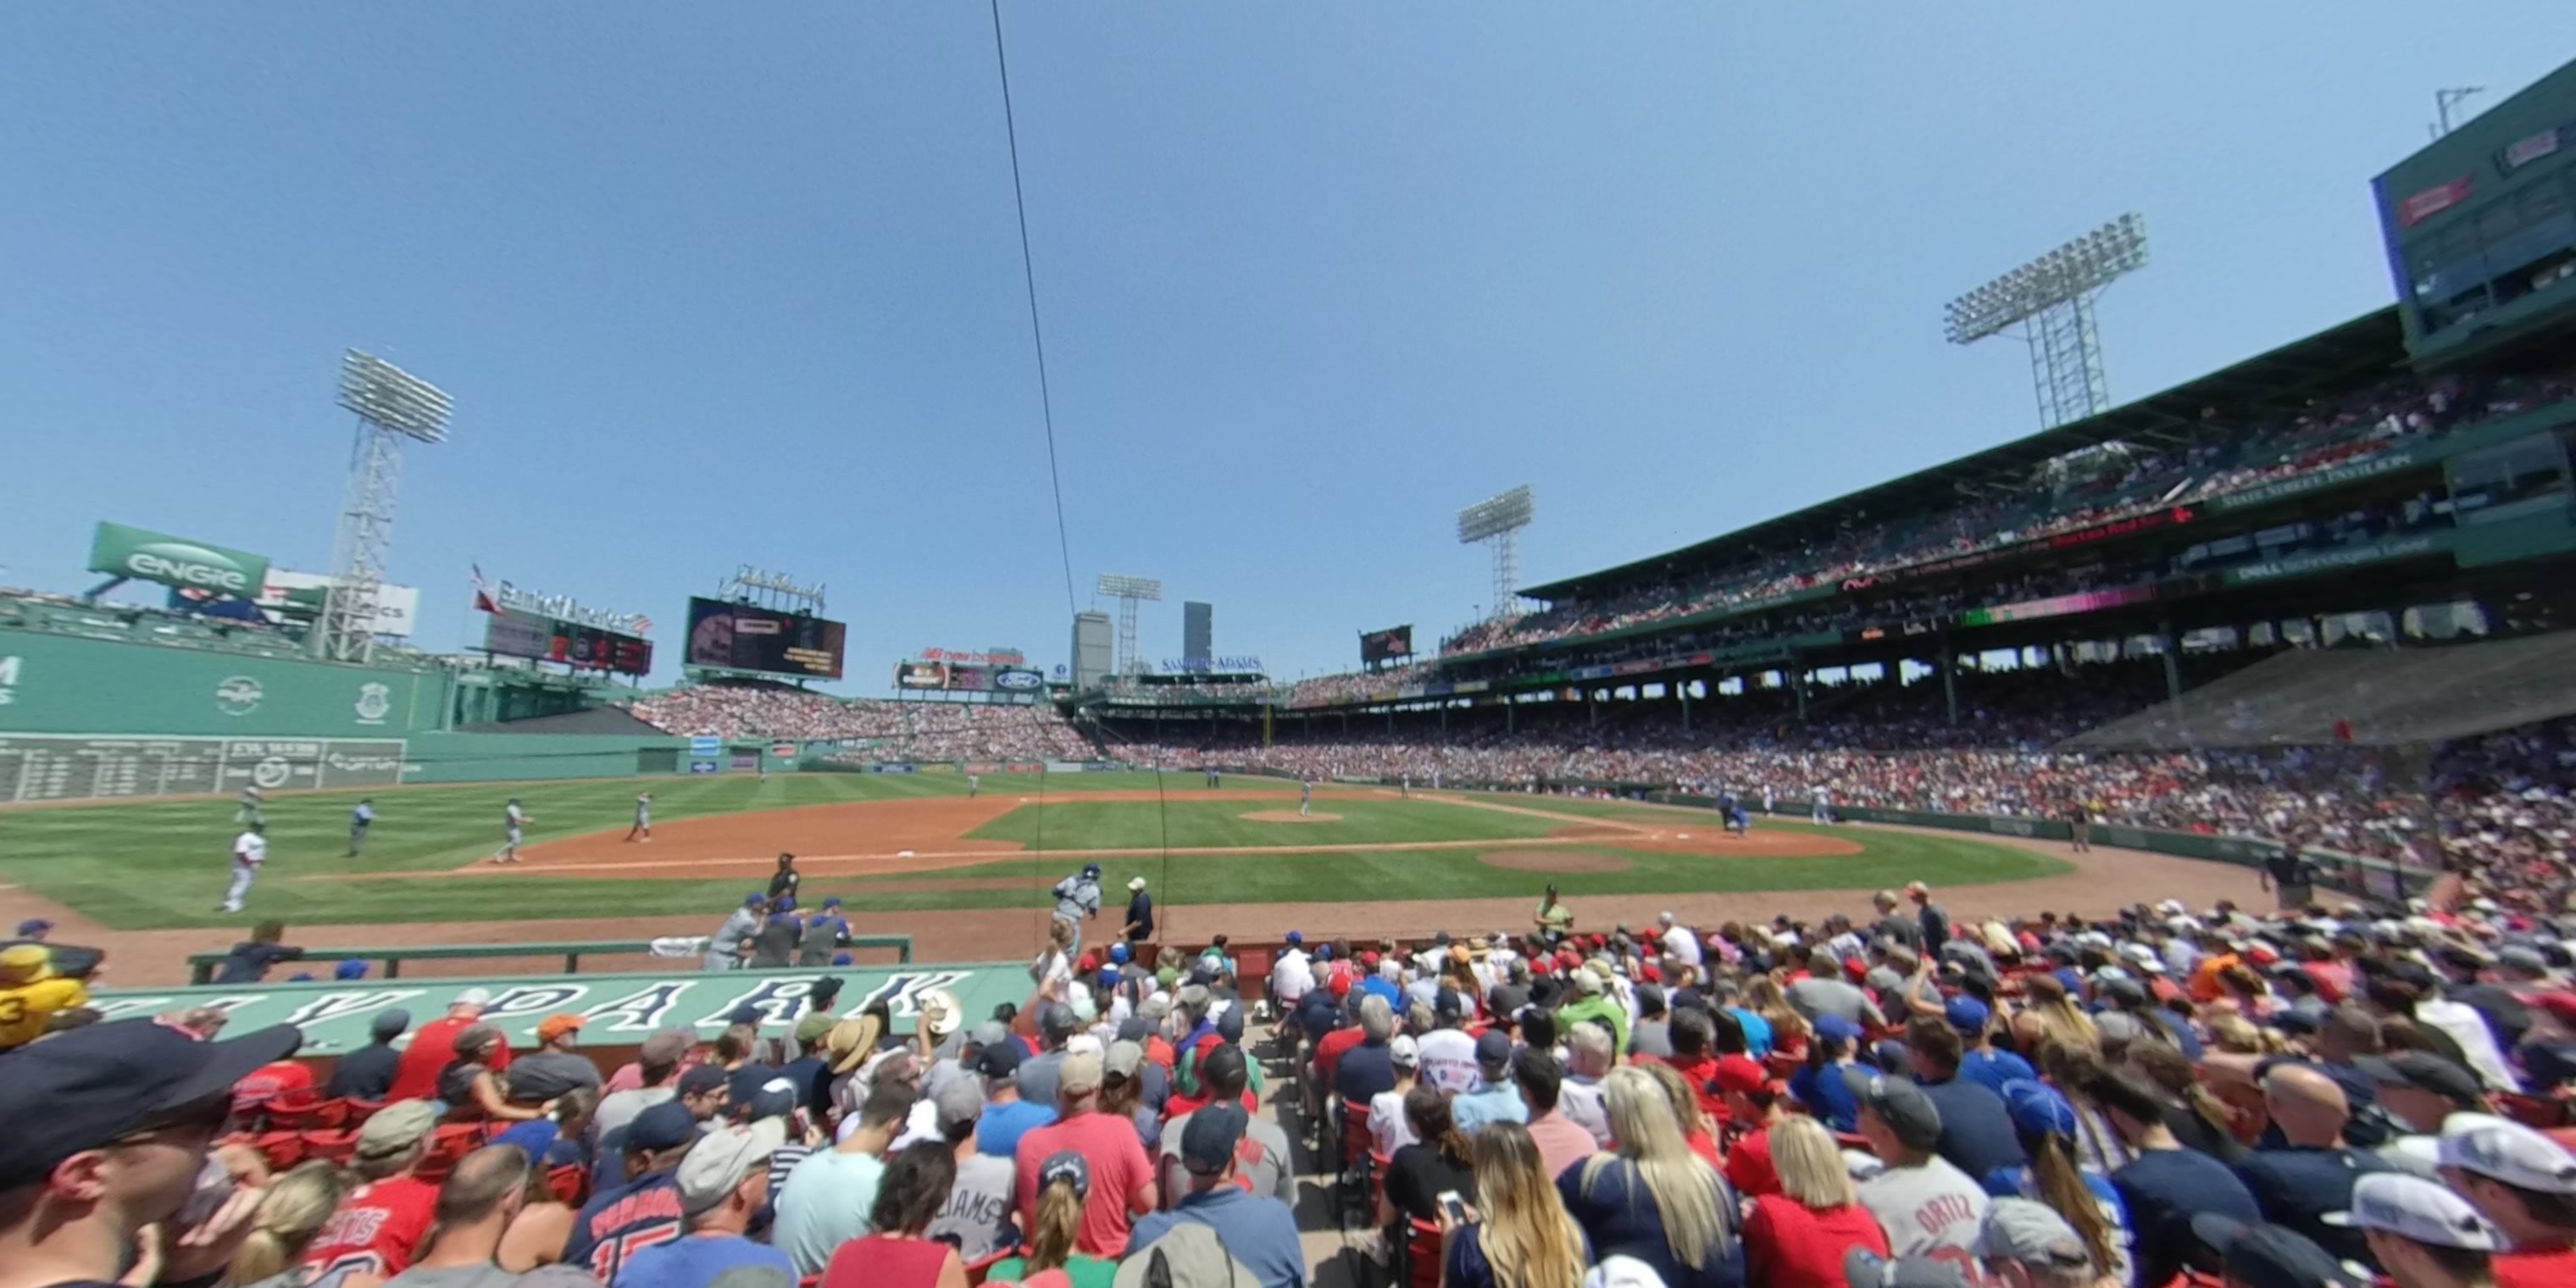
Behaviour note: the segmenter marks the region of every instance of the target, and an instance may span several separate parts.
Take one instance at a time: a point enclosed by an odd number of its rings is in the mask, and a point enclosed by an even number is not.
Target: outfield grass
[[[251,896],[251,913],[300,923],[464,921],[706,912],[712,924],[757,881],[746,874],[704,880],[556,878],[518,874],[375,882],[295,880],[303,875],[455,869],[497,847],[501,806],[515,794],[531,817],[529,844],[626,826],[637,791],[651,788],[656,821],[812,805],[962,795],[967,783],[957,774],[725,776],[402,788],[371,793],[380,818],[362,859],[344,860],[347,814],[360,792],[280,797],[267,807],[272,862]],[[974,835],[1016,841],[1049,849],[1383,844],[1538,837],[1565,823],[1605,816],[1671,822],[1673,812],[1607,802],[1507,795],[1498,800],[1559,815],[1562,821],[1437,801],[1324,797],[1315,808],[1344,816],[1338,823],[1246,823],[1240,813],[1295,806],[1293,783],[1230,776],[1228,790],[1274,789],[1277,802],[1190,800],[1198,775],[1163,775],[1164,800],[1138,803],[1085,801],[1014,809]],[[203,798],[0,811],[0,876],[121,930],[239,924],[214,910],[228,873],[234,801]],[[1855,830],[1835,832],[1866,847],[1861,855],[1812,859],[1718,858],[1623,850],[1614,842],[1567,841],[1560,848],[1626,857],[1629,871],[1555,876],[1566,897],[1892,885],[1918,877],[1938,885],[2017,880],[2065,871],[2055,859],[1966,837]],[[1304,855],[1180,856],[1105,860],[1104,885],[1114,898],[1131,875],[1146,875],[1159,901],[1180,904],[1454,899],[1534,894],[1549,877],[1483,866],[1468,848]],[[1040,907],[1072,862],[1038,855],[934,872],[807,880],[807,897],[838,893],[873,911]],[[1049,797],[1110,790],[1154,790],[1155,774],[986,775],[984,792]],[[960,878],[1016,883],[996,889],[918,890],[902,886]],[[1804,825],[1764,821],[1761,830],[1806,830]]]

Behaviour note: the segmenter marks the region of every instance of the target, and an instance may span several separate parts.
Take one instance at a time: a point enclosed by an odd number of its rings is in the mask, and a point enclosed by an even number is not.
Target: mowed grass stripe
[[[1340,816],[1330,821],[1296,823],[1248,820],[1242,815],[1282,808],[1260,801],[1068,802],[1020,807],[968,833],[975,839],[1017,841],[1033,850],[1171,848],[1254,848],[1542,837],[1572,822],[1454,804],[1362,798],[1318,801],[1316,811]]]

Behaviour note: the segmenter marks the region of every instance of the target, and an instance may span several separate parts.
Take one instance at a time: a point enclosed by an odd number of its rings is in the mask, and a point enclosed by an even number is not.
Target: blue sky
[[[1078,590],[1103,571],[1162,577],[1169,600],[1146,613],[1145,652],[1178,653],[1181,598],[1213,600],[1219,652],[1261,654],[1277,675],[1348,669],[1358,630],[1411,621],[1425,646],[1490,599],[1484,553],[1453,544],[1454,510],[1519,482],[1536,485],[1540,520],[1523,538],[1525,581],[1577,573],[1669,548],[2033,430],[2021,348],[1946,346],[1941,302],[2125,209],[2147,214],[2156,260],[2102,309],[2114,397],[2135,397],[2384,304],[2391,296],[2366,181],[2423,141],[2436,85],[2488,85],[2492,102],[2576,53],[2561,0],[2249,5],[1043,4],[1004,5]],[[1068,638],[987,9],[977,3],[556,6],[257,4],[0,6],[0,583],[79,590],[90,524],[106,517],[325,566],[349,427],[330,399],[340,349],[368,347],[445,386],[458,402],[453,442],[411,455],[391,574],[425,589],[423,644],[454,648],[469,625],[466,568],[653,618],[669,679],[684,601],[744,561],[825,582],[851,636],[848,693],[886,693],[892,663],[925,647],[1021,646],[1052,667]]]

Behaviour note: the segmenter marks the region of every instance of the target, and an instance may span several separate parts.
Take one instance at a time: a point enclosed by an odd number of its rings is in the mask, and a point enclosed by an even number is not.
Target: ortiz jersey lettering
[[[399,1176],[357,1187],[329,1220],[308,1251],[305,1261],[313,1288],[329,1288],[353,1274],[388,1279],[407,1268],[433,1221],[438,1186],[411,1176]]]

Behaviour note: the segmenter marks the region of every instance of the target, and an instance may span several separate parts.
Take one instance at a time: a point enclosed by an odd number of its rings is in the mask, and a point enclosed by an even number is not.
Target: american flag
[[[475,610],[491,613],[498,613],[500,609],[492,597],[488,583],[479,568],[479,562],[470,562],[469,566],[474,595],[473,606]]]
[[[633,619],[635,628],[638,634],[648,633],[652,628],[653,622],[648,616],[638,615]]]

